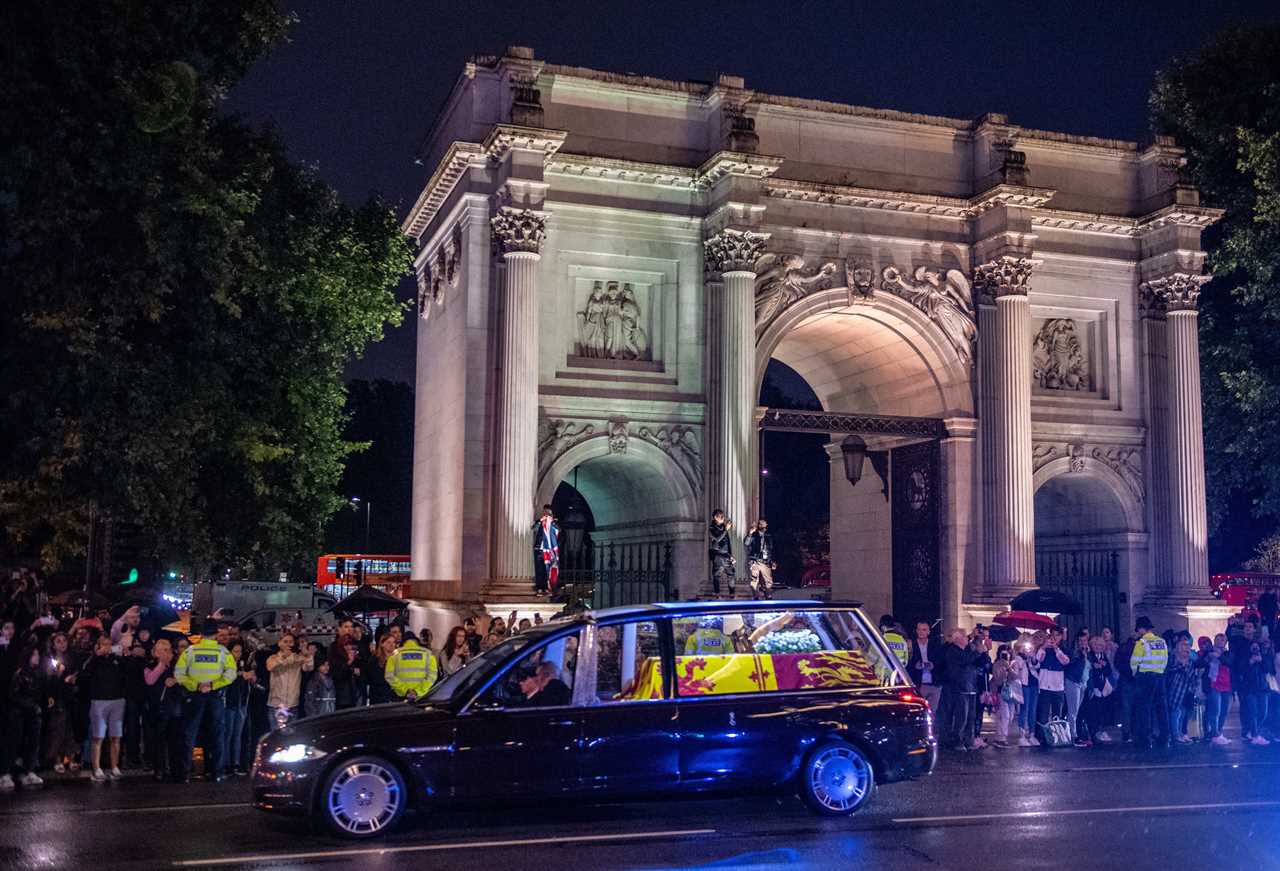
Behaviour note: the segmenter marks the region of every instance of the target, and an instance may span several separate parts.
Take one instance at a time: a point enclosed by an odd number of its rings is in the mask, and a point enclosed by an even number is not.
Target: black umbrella
[[[1083,608],[1079,602],[1066,594],[1055,590],[1037,589],[1020,594],[1010,602],[1010,610],[1019,611],[1029,611],[1048,614],[1058,614],[1079,615],[1083,613]]]
[[[110,612],[113,619],[117,619],[130,607],[137,605],[141,612],[141,624],[155,631],[164,626],[179,620],[180,616],[175,608],[163,598],[158,590],[147,588],[131,589],[120,601],[111,607]]]
[[[402,612],[408,608],[408,603],[387,593],[375,586],[362,586],[330,608],[331,612],[353,615],[385,614]]]
[[[86,593],[81,590],[70,590],[50,597],[49,603],[60,607],[79,606],[87,603],[92,608],[101,608],[109,605],[109,600],[104,596],[96,592]]]

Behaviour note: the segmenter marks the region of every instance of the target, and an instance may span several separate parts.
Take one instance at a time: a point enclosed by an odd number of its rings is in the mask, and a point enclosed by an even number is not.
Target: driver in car
[[[522,707],[564,706],[569,705],[571,701],[571,690],[559,677],[559,668],[552,662],[541,662],[537,667],[525,672],[519,680],[519,686],[524,698]]]

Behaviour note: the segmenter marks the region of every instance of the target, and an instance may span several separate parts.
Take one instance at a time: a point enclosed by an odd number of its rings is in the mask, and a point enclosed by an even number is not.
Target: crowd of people
[[[428,630],[417,636],[400,621],[387,622],[370,634],[359,620],[341,618],[328,644],[309,637],[301,623],[285,625],[278,635],[245,631],[231,622],[193,621],[191,635],[145,626],[140,607],[131,606],[114,618],[108,609],[84,617],[70,609],[50,608],[39,577],[22,570],[0,587],[0,791],[41,786],[46,773],[82,776],[97,782],[119,779],[131,768],[162,781],[189,782],[196,757],[202,760],[204,778],[218,781],[248,773],[257,739],[281,722],[351,707],[420,697],[439,679],[465,666],[472,657],[541,621],[480,615],[452,628],[437,649]]]
[[[1224,731],[1232,707],[1238,711],[1241,739],[1253,746],[1267,746],[1280,735],[1280,652],[1273,641],[1277,630],[1275,595],[1265,594],[1258,607],[1231,617],[1220,634],[1195,638],[1185,630],[1167,630],[1158,636],[1149,618],[1138,617],[1132,633],[1120,640],[1108,626],[1095,635],[1083,627],[1070,636],[1061,626],[1025,634],[1007,643],[992,643],[989,627],[951,630],[944,639],[932,634],[929,622],[917,622],[909,640],[889,615],[880,621],[887,640],[903,661],[912,680],[936,712],[940,746],[957,751],[981,750],[990,745],[982,738],[984,722],[990,715],[995,748],[1073,745],[1082,748],[1124,740],[1142,748],[1205,742],[1218,747],[1233,743]]]

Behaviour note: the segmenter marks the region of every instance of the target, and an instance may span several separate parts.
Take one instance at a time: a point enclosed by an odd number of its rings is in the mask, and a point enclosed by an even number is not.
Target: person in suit
[[[936,712],[941,692],[943,655],[941,640],[931,634],[930,625],[927,621],[921,620],[916,622],[914,629],[914,636],[909,643],[907,669],[909,675],[916,686],[932,708]]]

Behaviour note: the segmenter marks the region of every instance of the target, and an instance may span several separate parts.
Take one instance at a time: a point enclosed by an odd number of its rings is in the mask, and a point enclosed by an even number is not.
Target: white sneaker
[[[1106,744],[1113,743],[1113,739],[1105,732],[1099,732],[1094,739],[1095,743]]]
[[[1223,735],[1218,735],[1210,739],[1210,743],[1216,746],[1225,746],[1232,742]]]
[[[33,772],[28,772],[21,777],[20,782],[23,787],[35,787],[42,786],[44,782],[42,778],[41,778]]]
[[[1030,739],[1024,735],[1019,738],[1018,743],[1018,747],[1028,747],[1032,746]]]
[[[117,767],[114,767],[110,770],[109,775],[110,779],[115,780],[121,779],[123,775],[121,770]]]
[[[1259,735],[1253,738],[1250,743],[1254,746],[1269,746],[1271,742],[1263,736]]]
[[[10,774],[5,774],[0,776],[0,792],[4,792],[13,791],[15,788],[15,784]]]
[[[1036,747],[1041,746],[1040,740],[1034,737],[1029,737],[1029,746]]]
[[[108,779],[101,768],[96,768],[92,770],[91,780],[95,782],[104,782]]]
[[[66,773],[66,766],[60,762],[55,764],[54,769],[55,773],[60,774]]]
[[[1228,745],[1234,743],[1234,740],[1224,735],[1220,735],[1217,737],[1221,738],[1224,745]]]

